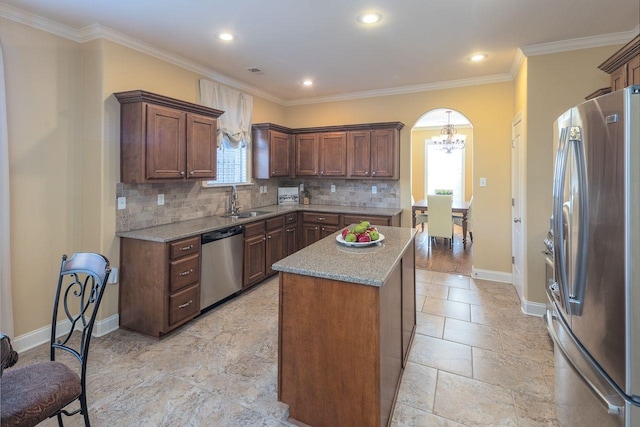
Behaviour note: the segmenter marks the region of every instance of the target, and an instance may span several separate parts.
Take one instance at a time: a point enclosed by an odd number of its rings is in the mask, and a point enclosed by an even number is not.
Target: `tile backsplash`
[[[126,197],[126,209],[116,211],[116,232],[122,232],[221,214],[228,212],[231,190],[231,186],[212,187],[208,188],[202,187],[200,181],[186,183],[117,184],[115,197]],[[395,208],[400,206],[399,195],[399,181],[389,181],[309,179],[305,180],[295,179],[255,180],[255,184],[237,186],[238,204],[244,210],[277,204],[277,186],[299,186],[302,182],[311,197],[311,204],[336,205],[365,207],[369,206]],[[164,194],[164,206],[157,203],[159,194]],[[372,185],[377,186],[377,194],[372,194]],[[266,193],[261,194],[259,190],[261,186],[266,188]],[[335,192],[331,193],[331,185],[335,185]]]

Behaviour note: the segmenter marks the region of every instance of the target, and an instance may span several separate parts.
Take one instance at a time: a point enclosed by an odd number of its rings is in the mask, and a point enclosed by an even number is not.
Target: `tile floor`
[[[287,426],[288,406],[277,402],[276,387],[277,361],[277,277],[236,299],[202,316],[160,341],[122,330],[94,339],[89,367],[89,396],[92,426]],[[514,288],[510,285],[417,269],[418,328],[393,415],[392,426],[557,426],[553,402],[553,361],[552,346],[541,319],[522,315]],[[20,365],[48,358],[46,345],[21,354]],[[81,417],[74,416],[65,425],[81,425]],[[58,425],[52,420],[47,420],[42,426]]]

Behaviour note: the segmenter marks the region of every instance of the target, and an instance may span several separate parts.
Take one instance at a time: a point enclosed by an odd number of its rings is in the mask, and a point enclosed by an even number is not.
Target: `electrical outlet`
[[[262,190],[263,189],[262,191],[264,195],[265,194],[269,191],[267,191],[267,186],[265,185],[266,186],[262,186]]]
[[[481,187],[485,187],[487,186],[487,182],[486,178],[482,177],[481,177],[479,181],[480,188]]]
[[[377,194],[377,186],[373,185],[375,186],[372,186],[372,194]]]
[[[120,210],[126,209],[126,197],[118,197],[117,200],[117,209]]]
[[[301,183],[299,186],[300,192],[303,192],[304,190],[304,183]]]
[[[165,201],[164,196],[164,194],[158,194],[157,199],[157,203],[160,207],[160,205],[164,205]]]
[[[335,185],[332,184],[331,187],[331,192],[334,193],[336,192],[336,188]]]

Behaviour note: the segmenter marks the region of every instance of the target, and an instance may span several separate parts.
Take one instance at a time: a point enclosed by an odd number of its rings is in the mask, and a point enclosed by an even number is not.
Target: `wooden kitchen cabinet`
[[[318,169],[321,177],[346,177],[347,151],[347,147],[346,132],[325,132],[320,134],[319,139],[319,165]]]
[[[399,179],[399,129],[395,128],[388,129],[362,130],[348,132],[347,160],[348,178]]]
[[[340,229],[340,214],[329,213],[303,212],[302,215],[302,236],[301,249],[319,240],[332,234]]]
[[[297,220],[298,214],[296,213],[293,213],[285,215],[284,244],[284,257],[288,256],[294,253],[298,250],[298,246],[299,236]]]
[[[159,338],[192,319],[200,313],[200,280],[201,258],[200,236],[197,236],[173,242],[165,243],[126,238],[121,239],[119,318],[121,327]]]
[[[391,216],[373,215],[365,215],[343,214],[342,221],[343,227],[346,227],[352,224],[357,224],[363,221],[367,221],[373,226],[400,226],[400,215]]]
[[[290,129],[276,125],[267,123],[263,124],[253,125],[252,129],[253,137],[253,177],[257,179],[266,179],[278,177],[286,177],[293,176],[293,169],[292,165],[293,161],[293,145],[291,140]]]
[[[318,168],[319,146],[318,137],[318,133],[313,133],[309,134],[295,135],[295,176],[319,176]]]
[[[215,179],[216,175],[217,126],[216,119],[224,112],[217,110],[140,90],[114,93],[121,105],[121,182],[134,183]]]
[[[276,217],[250,223],[245,226],[244,237],[244,272],[243,287],[245,288],[253,285],[259,282],[265,278],[275,273],[270,266],[284,257],[285,249],[284,216],[281,215]]]
[[[632,85],[640,84],[640,35],[638,35],[618,51],[599,66],[597,67],[611,75],[611,90],[615,91],[626,87]]]

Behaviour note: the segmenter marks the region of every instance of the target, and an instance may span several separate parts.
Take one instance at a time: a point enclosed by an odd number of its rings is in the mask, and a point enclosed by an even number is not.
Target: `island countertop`
[[[408,246],[413,244],[417,230],[411,228],[379,226],[378,230],[386,237],[382,242],[368,247],[349,247],[337,242],[336,237],[340,232],[335,233],[307,247],[302,249],[272,265],[273,270],[289,273],[380,287],[386,282],[389,276],[404,254]]]

